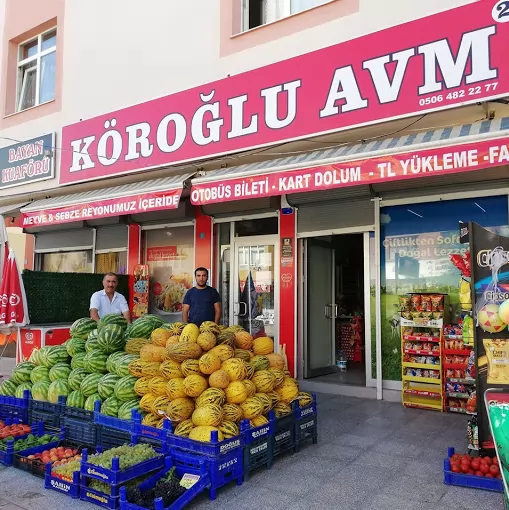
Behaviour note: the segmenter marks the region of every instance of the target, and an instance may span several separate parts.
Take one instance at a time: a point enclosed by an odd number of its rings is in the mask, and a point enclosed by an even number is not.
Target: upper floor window
[[[40,34],[36,37],[19,45],[18,56],[18,75],[16,111],[22,111],[55,99],[56,59],[56,28]]]
[[[314,7],[331,2],[333,0],[243,0],[243,20],[242,27],[243,31],[267,24]]]

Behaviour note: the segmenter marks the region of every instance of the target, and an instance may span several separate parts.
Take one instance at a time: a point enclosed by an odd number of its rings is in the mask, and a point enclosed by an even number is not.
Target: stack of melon
[[[121,315],[111,314],[102,318],[98,323],[89,318],[82,318],[74,322],[70,330],[71,338],[62,345],[42,348],[34,351],[29,361],[18,364],[13,370],[12,376],[0,385],[0,394],[22,397],[24,390],[31,390],[33,399],[57,403],[60,396],[65,396],[67,405],[92,411],[96,400],[101,401],[101,413],[130,420],[132,408],[139,410],[139,397],[133,389],[137,380],[128,372],[128,364],[139,356],[129,355],[123,350],[130,330],[134,325],[128,326],[127,322]],[[144,316],[137,325],[138,330],[148,335],[164,322],[153,316]]]
[[[129,371],[137,380],[133,390],[141,397],[140,408],[147,413],[142,422],[151,426],[162,427],[164,419],[171,419],[175,434],[201,441],[210,441],[212,431],[217,431],[220,440],[238,435],[240,421],[247,419],[253,428],[268,423],[268,414],[272,409],[278,417],[291,412],[291,403],[297,399],[302,407],[312,402],[311,394],[299,392],[297,381],[290,376],[282,356],[274,352],[273,339],[266,337],[254,338],[240,326],[224,327],[211,322],[204,322],[200,328],[193,324],[176,323],[167,324],[152,331],[149,338],[135,330],[136,338],[132,329],[125,347],[125,351],[140,356],[127,365]]]

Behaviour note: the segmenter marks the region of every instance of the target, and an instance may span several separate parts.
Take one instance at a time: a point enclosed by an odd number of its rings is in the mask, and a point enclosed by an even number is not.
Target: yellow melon
[[[274,352],[274,343],[272,339],[268,337],[259,337],[253,340],[253,350],[254,354],[259,355],[265,355],[270,354]]]
[[[202,442],[212,442],[212,431],[217,432],[217,441],[223,441],[224,437],[221,431],[219,431],[216,427],[208,426],[200,426],[192,429],[189,434],[189,439],[190,439]]]
[[[257,390],[255,385],[253,382],[253,381],[247,379],[242,381],[246,388],[248,393],[248,397],[253,397],[255,394]]]
[[[206,352],[199,360],[199,367],[200,371],[204,374],[209,375],[213,373],[221,368],[221,362],[220,358],[216,355],[210,352]]]
[[[208,383],[206,379],[202,376],[195,374],[193,374],[188,376],[184,379],[183,386],[185,393],[190,397],[198,397],[208,388]]]
[[[234,341],[235,346],[240,349],[249,350],[252,348],[253,344],[253,339],[251,335],[246,331],[239,331],[234,333],[235,338]]]
[[[215,334],[209,331],[207,331],[200,334],[197,339],[197,342],[204,351],[208,351],[215,347],[216,345],[216,338]]]
[[[162,328],[157,328],[152,332],[150,337],[151,341],[152,344],[163,347],[166,347],[166,343],[172,334],[169,330]]]
[[[167,381],[162,377],[158,376],[151,378],[148,384],[150,393],[157,396],[165,396],[166,394],[166,385]]]
[[[175,378],[183,378],[183,374],[181,370],[181,366],[178,362],[171,360],[166,360],[160,365],[159,370],[161,376],[168,380]]]
[[[230,346],[226,344],[220,344],[222,345],[218,345],[209,351],[219,357],[222,363],[228,359],[233,358],[235,353],[233,348]]]
[[[171,346],[169,345],[177,344],[180,340],[180,336],[178,335],[171,335],[166,342],[165,347],[167,348]]]
[[[228,374],[223,370],[218,370],[214,372],[209,376],[209,386],[212,387],[224,389],[229,385],[230,381]]]
[[[198,360],[194,359],[187,359],[189,360],[184,360],[181,364],[181,370],[185,378],[186,377],[193,374],[199,375],[202,375],[199,364]]]
[[[225,371],[228,375],[231,381],[239,381],[245,379],[247,374],[245,363],[242,359],[235,358],[231,358],[221,363],[221,369]]]
[[[244,385],[242,381],[232,381],[225,390],[226,398],[227,403],[240,404],[245,401],[248,397],[247,389],[245,385]]]
[[[221,406],[214,404],[207,404],[197,408],[193,412],[192,417],[192,421],[195,426],[201,426],[205,425],[217,427],[221,422],[223,417],[223,412]]]
[[[179,423],[190,418],[194,411],[195,405],[192,399],[185,397],[183,398],[179,398],[171,401],[167,406],[166,412],[171,421]]]
[[[223,404],[223,416],[225,420],[233,422],[239,422],[242,418],[242,410],[239,405],[235,404]]]
[[[268,370],[261,370],[256,372],[255,372],[251,380],[252,380],[256,387],[258,392],[263,393],[267,393],[273,390],[274,388],[275,379],[272,373]]]
[[[297,398],[299,393],[299,389],[298,385],[294,379],[286,377],[281,385],[276,388],[275,390],[279,397],[280,398],[280,402],[289,404],[290,403]]]
[[[177,398],[182,398],[187,396],[184,390],[184,378],[174,378],[169,380],[166,384],[166,394],[171,401]]]
[[[196,343],[199,335],[200,333],[198,326],[192,323],[188,323],[184,328],[180,336],[180,342],[187,342]]]
[[[151,344],[146,344],[141,347],[140,352],[140,358],[142,361],[157,362],[161,362],[168,358],[167,357],[166,348],[164,347]]]
[[[285,369],[285,362],[284,358],[280,355],[275,353],[270,353],[265,356],[268,358],[271,369],[272,368],[283,370]]]

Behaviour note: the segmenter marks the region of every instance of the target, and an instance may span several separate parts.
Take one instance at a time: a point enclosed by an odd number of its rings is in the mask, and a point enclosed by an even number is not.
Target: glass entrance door
[[[234,264],[233,293],[233,323],[241,326],[254,337],[265,336],[271,337],[277,345],[278,338],[278,299],[279,267],[277,238],[272,241],[265,238],[261,242],[250,237],[249,240],[240,240],[236,239],[234,251],[235,255]]]

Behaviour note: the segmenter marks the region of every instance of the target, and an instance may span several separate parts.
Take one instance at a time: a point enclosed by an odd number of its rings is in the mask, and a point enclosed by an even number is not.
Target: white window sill
[[[14,112],[3,117],[5,119],[13,117],[24,113],[38,108],[55,102],[56,100],[57,99],[53,99],[42,103],[41,103],[35,106],[22,110]]]

